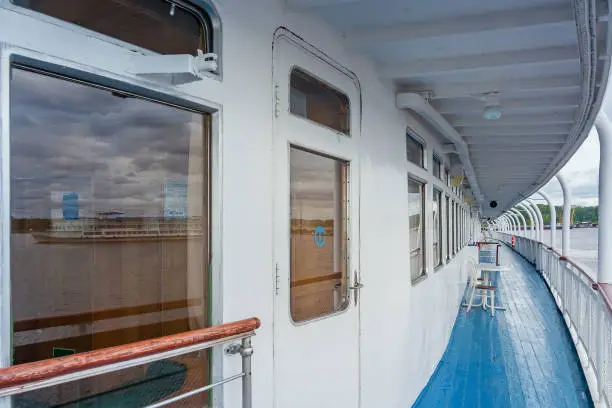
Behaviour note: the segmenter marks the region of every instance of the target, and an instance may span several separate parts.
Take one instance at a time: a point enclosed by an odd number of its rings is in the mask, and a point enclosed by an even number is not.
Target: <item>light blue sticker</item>
[[[325,231],[323,227],[321,226],[317,226],[314,231],[314,240],[315,244],[319,247],[323,247],[325,240]]]

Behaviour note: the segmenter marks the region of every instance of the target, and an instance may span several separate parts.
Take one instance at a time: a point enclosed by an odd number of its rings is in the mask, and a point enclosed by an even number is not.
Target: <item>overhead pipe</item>
[[[563,212],[562,235],[562,256],[566,257],[569,256],[570,246],[569,239],[570,223],[571,192],[564,177],[561,173],[557,173],[556,177],[560,184],[562,189],[563,195]]]
[[[535,222],[534,218],[535,218],[531,211],[528,207],[521,203],[517,203],[517,207],[519,207],[526,211],[530,221],[531,227],[529,234],[529,237],[533,239],[534,237],[535,229],[534,231]]]
[[[556,248],[556,211],[555,207],[549,197],[544,191],[539,191],[536,193],[546,200],[549,206],[551,219],[550,220],[550,245],[552,249]]]
[[[612,152],[612,124],[608,116],[604,111],[600,111],[595,124],[599,139],[600,151],[599,176],[599,197],[598,218],[599,222],[598,235],[598,270],[597,281],[601,283],[612,284],[612,184],[610,181],[612,178],[612,166],[610,159]]]
[[[474,193],[474,197],[478,203],[482,203],[484,198],[481,194],[473,166],[470,158],[467,144],[459,134],[421,95],[416,93],[407,92],[396,94],[396,106],[401,109],[408,109],[415,112],[424,119],[437,130],[455,146],[455,151],[463,165],[466,176]]]

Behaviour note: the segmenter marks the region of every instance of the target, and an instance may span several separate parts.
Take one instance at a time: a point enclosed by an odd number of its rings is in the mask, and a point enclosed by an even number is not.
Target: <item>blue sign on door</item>
[[[314,240],[315,244],[319,247],[322,247],[325,241],[325,231],[323,227],[321,226],[317,226],[314,231]]]

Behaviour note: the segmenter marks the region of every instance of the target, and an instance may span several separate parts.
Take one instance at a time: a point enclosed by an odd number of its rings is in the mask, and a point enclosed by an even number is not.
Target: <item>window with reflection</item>
[[[14,67],[10,81],[11,245],[12,363],[19,364],[125,344],[206,327],[210,325],[209,224],[209,115],[184,110],[68,80]],[[171,366],[184,372],[185,384],[207,384],[209,355],[200,353],[199,357],[178,359]],[[62,395],[54,395],[53,404],[73,402],[96,394],[110,386],[93,380],[77,390],[68,387]],[[144,371],[133,371],[114,381],[134,382],[143,379]],[[193,402],[199,404],[205,402],[200,395]]]
[[[408,200],[409,222],[410,258],[410,264],[411,278],[413,282],[425,274],[425,236],[424,213],[425,207],[424,184],[409,177],[408,182]]]
[[[434,267],[441,265],[442,261],[442,246],[441,242],[442,236],[442,195],[440,191],[434,189],[433,196],[433,204],[432,208],[433,220],[433,245],[434,263]]]
[[[433,155],[432,161],[433,163],[432,168],[432,172],[434,177],[440,180],[442,180],[441,173],[441,167],[442,167],[440,159],[435,155]]]
[[[347,181],[349,166],[347,162],[293,147],[290,150],[291,255],[290,287],[291,301],[291,315],[294,321],[300,322],[342,311],[348,307],[347,278],[348,239],[347,232]]]
[[[292,70],[290,78],[290,112],[295,115],[305,118],[330,128],[346,135],[350,135],[350,105],[348,97],[343,93],[302,70],[297,68]]]
[[[12,0],[16,5],[36,11],[146,49],[163,54],[195,54],[198,49],[204,52],[212,52],[211,47],[212,41],[211,26],[207,15],[185,2],[175,2],[167,0]]]
[[[446,256],[447,260],[450,260],[451,254],[451,220],[450,216],[451,212],[450,199],[447,195],[446,197],[445,215],[446,217]]]
[[[412,162],[420,167],[424,167],[424,145],[418,140],[414,137],[407,133],[406,137],[406,141],[407,157],[408,161]]]
[[[453,201],[451,205],[451,220],[452,230],[451,234],[452,244],[452,254],[455,255],[456,251],[456,205],[454,201]]]

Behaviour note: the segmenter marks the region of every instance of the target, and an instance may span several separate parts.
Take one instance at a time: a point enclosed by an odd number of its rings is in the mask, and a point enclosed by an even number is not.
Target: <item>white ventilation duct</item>
[[[431,125],[455,146],[455,151],[463,165],[463,169],[475,196],[476,201],[480,204],[484,198],[481,194],[469,155],[467,144],[452,126],[420,95],[416,93],[398,93],[396,96],[396,106],[401,109],[408,109],[415,112]]]

